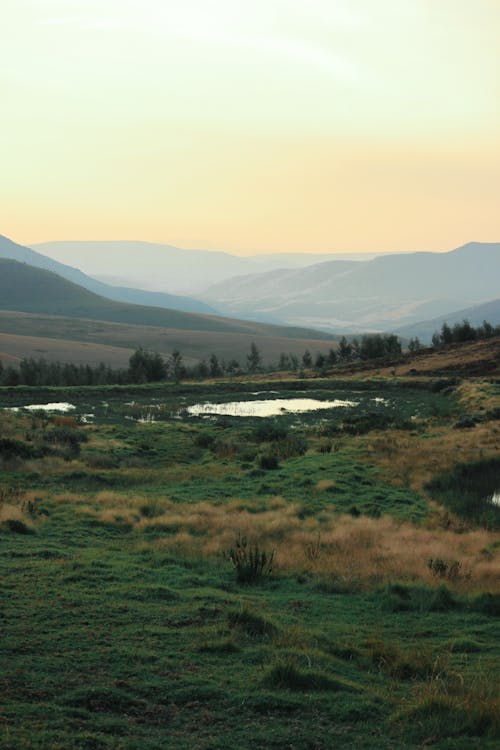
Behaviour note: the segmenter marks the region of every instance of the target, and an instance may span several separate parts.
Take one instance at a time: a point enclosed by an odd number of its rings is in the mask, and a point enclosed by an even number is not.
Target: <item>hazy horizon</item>
[[[449,250],[468,241],[495,241],[499,235],[500,120],[500,4],[491,0],[379,0],[257,0],[249,5],[231,0],[128,0],[4,0],[0,33],[0,90],[4,112],[0,153],[4,177],[0,191],[3,233],[20,243],[118,238],[251,255],[267,252],[368,253]]]

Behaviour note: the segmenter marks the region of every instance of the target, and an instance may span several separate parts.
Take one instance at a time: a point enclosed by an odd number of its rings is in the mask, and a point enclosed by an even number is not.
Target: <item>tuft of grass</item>
[[[444,585],[437,588],[431,588],[420,586],[413,586],[398,584],[390,584],[381,592],[380,601],[383,607],[392,612],[398,612],[413,611],[422,613],[427,612],[446,612],[455,609],[460,606],[460,602],[453,595]]]
[[[285,660],[279,660],[270,666],[266,672],[262,681],[263,685],[270,688],[274,688],[305,692],[320,691],[338,691],[347,690],[351,691],[353,687],[341,680],[333,678],[324,672],[311,669],[301,669],[297,667],[294,658],[289,658]]]
[[[96,686],[86,686],[65,693],[61,698],[63,705],[70,706],[74,708],[82,708],[95,713],[111,713],[139,715],[143,712],[146,705],[145,701],[138,699],[123,689],[108,686],[104,687]]]
[[[417,687],[408,703],[393,716],[393,722],[403,722],[406,726],[406,733],[413,739],[421,741],[431,737],[435,743],[441,739],[467,736],[472,737],[498,737],[500,733],[500,696],[497,683],[488,675],[480,673],[468,681],[459,674],[452,674],[444,678],[432,679]]]
[[[377,668],[387,673],[393,678],[401,680],[424,679],[443,674],[448,660],[446,654],[435,657],[429,649],[424,648],[420,645],[402,649],[395,641],[387,642],[378,637],[367,639],[366,646],[370,660]]]
[[[251,638],[261,639],[262,638],[272,638],[278,635],[279,629],[272,621],[257,613],[247,608],[229,612],[228,617],[228,622],[230,627]]]
[[[239,535],[236,540],[234,546],[229,549],[227,556],[234,566],[236,570],[237,582],[241,584],[255,584],[261,581],[263,577],[271,573],[275,554],[274,550],[269,553],[264,550],[261,550],[257,544],[253,546],[249,545],[246,537]]]

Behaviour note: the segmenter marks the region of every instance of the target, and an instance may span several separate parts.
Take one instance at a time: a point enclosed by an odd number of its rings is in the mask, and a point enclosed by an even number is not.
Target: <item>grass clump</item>
[[[433,743],[445,738],[472,737],[492,738],[500,736],[500,697],[497,684],[490,675],[480,674],[468,681],[459,674],[452,674],[446,677],[430,680],[423,685],[418,686],[408,704],[393,717],[393,721],[404,722],[407,727],[407,732],[411,739],[422,741],[432,737]]]
[[[400,680],[422,679],[443,673],[446,663],[446,656],[434,657],[430,650],[418,646],[407,648],[401,648],[395,641],[387,642],[379,638],[368,639],[366,643],[370,660],[378,669],[388,673],[393,678]]]
[[[274,550],[269,553],[264,550],[261,550],[257,544],[253,546],[248,544],[247,537],[238,535],[233,547],[228,550],[227,556],[232,563],[236,571],[237,582],[241,584],[255,584],[261,581],[264,576],[271,574],[275,554]]]
[[[437,588],[431,588],[420,586],[416,586],[397,584],[390,584],[382,591],[380,599],[383,607],[392,612],[407,612],[411,611],[423,613],[428,612],[446,612],[455,609],[459,606],[459,602],[453,595],[448,588],[442,585]]]
[[[263,683],[266,687],[306,692],[317,691],[329,691],[352,690],[352,687],[340,680],[332,678],[324,672],[311,669],[302,669],[297,666],[293,658],[289,658],[284,660],[279,660],[269,667],[263,679]]]
[[[230,627],[249,637],[258,639],[263,638],[270,638],[274,637],[279,633],[279,629],[273,622],[261,615],[245,607],[243,609],[229,612],[228,617],[228,622]]]
[[[98,713],[112,713],[138,715],[143,712],[145,705],[145,701],[138,699],[125,690],[119,688],[108,686],[104,687],[94,686],[89,686],[76,689],[69,692],[62,696],[61,702],[65,705],[75,708],[79,708]]]

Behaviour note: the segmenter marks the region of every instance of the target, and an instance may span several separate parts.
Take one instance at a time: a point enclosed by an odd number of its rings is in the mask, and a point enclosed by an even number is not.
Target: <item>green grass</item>
[[[2,457],[3,503],[16,502],[27,491],[32,499],[24,511],[33,531],[27,535],[0,523],[1,628],[0,651],[0,746],[6,750],[137,749],[215,750],[256,748],[417,750],[430,736],[435,750],[494,750],[498,737],[496,675],[500,656],[497,636],[499,596],[482,591],[468,597],[444,586],[392,583],[381,588],[364,588],[349,580],[334,581],[321,577],[321,558],[316,576],[274,570],[252,586],[239,585],[231,560],[163,546],[178,530],[174,509],[206,501],[220,508],[235,500],[257,521],[276,495],[297,506],[297,519],[304,524],[328,511],[339,514],[355,507],[361,515],[391,514],[400,519],[420,521],[427,512],[425,497],[391,484],[364,458],[356,438],[341,434],[330,453],[320,451],[323,421],[284,416],[270,431],[258,430],[258,421],[169,420],[158,424],[140,424],[123,418],[123,400],[133,400],[125,391],[101,389],[97,398],[111,404],[97,425],[71,428],[88,437],[78,456],[34,457],[22,447],[44,445],[53,423],[36,416],[2,414],[2,439],[14,441]],[[259,450],[272,450],[293,434],[307,442],[307,453],[281,456],[278,470],[259,469]],[[439,395],[420,390],[390,390],[395,409],[429,412]],[[132,508],[111,519],[100,515],[103,489],[131,498]],[[164,390],[172,403],[182,395],[198,400],[201,391]],[[51,393],[47,400],[73,400],[72,393]],[[135,389],[135,396],[148,399],[152,389]],[[81,397],[82,411],[91,399],[88,390]],[[221,438],[235,448],[220,450]],[[327,416],[341,426],[341,414]]]

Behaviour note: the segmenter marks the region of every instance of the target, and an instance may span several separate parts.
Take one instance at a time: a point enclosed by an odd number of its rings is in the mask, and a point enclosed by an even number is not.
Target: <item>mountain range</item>
[[[138,345],[147,345],[166,353],[169,347],[182,349],[195,360],[214,351],[241,358],[252,340],[258,341],[268,359],[276,359],[280,352],[325,351],[339,334],[390,330],[405,338],[417,336],[425,343],[445,321],[452,325],[466,317],[475,326],[485,319],[496,325],[500,324],[500,243],[469,243],[450,252],[392,254],[362,259],[347,258],[301,266],[310,256],[301,254],[267,255],[261,264],[294,263],[294,268],[280,268],[225,277],[236,268],[255,267],[256,260],[206,251],[188,251],[145,243],[57,243],[63,256],[70,249],[81,266],[87,252],[108,270],[108,275],[127,272],[156,259],[159,265],[148,268],[147,273],[167,284],[162,268],[170,267],[169,281],[173,286],[187,278],[187,271],[201,272],[206,282],[216,277],[199,298],[127,287],[118,287],[89,276],[81,270],[0,236],[0,332],[6,357],[17,357],[24,344],[28,351],[61,351],[61,339],[65,340],[73,358],[79,355],[77,341],[110,347],[109,358],[115,362]],[[37,337],[44,340],[42,348],[36,346]]]
[[[32,245],[36,251],[53,259],[80,269],[91,276],[111,284],[139,287],[143,289],[196,295],[209,286],[242,274],[259,273],[280,269],[304,267],[318,262],[342,258],[356,259],[360,261],[373,258],[373,254],[356,256],[350,255],[294,253],[274,253],[255,256],[243,257],[220,251],[181,249],[174,246],[134,241],[61,241]]]
[[[267,320],[336,332],[391,331],[441,316],[448,317],[454,313],[498,298],[500,289],[500,243],[469,243],[450,252],[440,253],[422,252],[381,256],[365,262],[329,261],[298,270],[274,271],[237,277],[207,288],[201,298],[225,314],[252,319]]]

